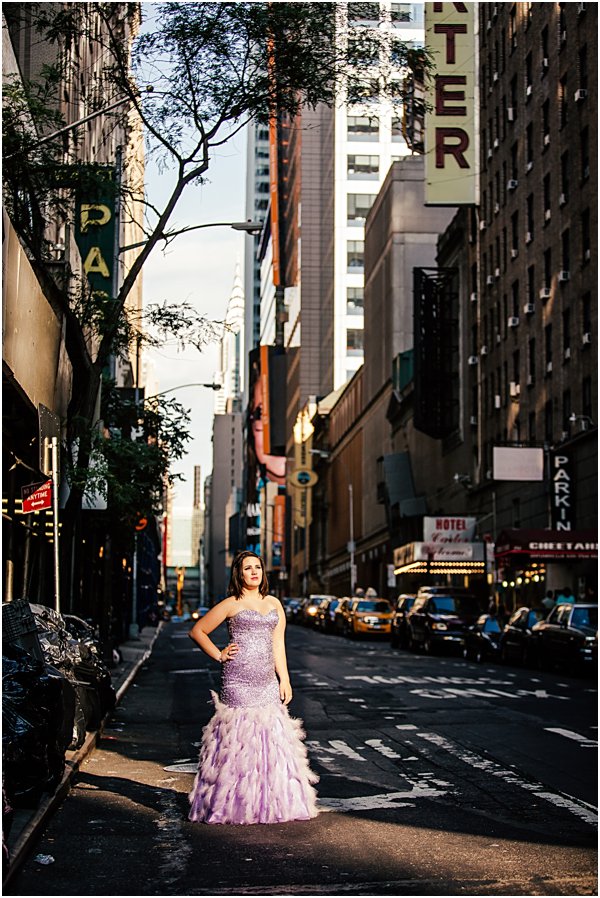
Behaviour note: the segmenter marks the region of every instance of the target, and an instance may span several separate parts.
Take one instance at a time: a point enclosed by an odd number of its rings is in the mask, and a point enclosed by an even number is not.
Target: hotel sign
[[[476,66],[475,3],[441,3],[425,3],[426,46],[432,56],[433,71],[428,79],[426,98],[429,108],[425,118],[425,157],[426,203],[432,205],[471,205],[477,202],[477,172],[476,81]]]

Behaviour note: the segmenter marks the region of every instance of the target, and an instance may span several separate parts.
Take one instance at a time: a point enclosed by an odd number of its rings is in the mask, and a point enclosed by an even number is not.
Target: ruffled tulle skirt
[[[234,707],[225,705],[213,691],[215,713],[203,731],[198,770],[189,798],[191,806],[189,817],[190,821],[214,824],[237,824],[278,823],[295,820],[306,820],[317,816],[316,795],[313,785],[319,778],[310,769],[303,740],[305,736],[300,721],[291,718],[285,705],[277,703],[254,707]]]

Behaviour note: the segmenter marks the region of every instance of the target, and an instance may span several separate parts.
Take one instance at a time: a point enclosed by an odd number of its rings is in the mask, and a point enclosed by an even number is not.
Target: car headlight
[[[312,606],[307,609],[307,614],[313,616],[317,613],[317,608]]]
[[[436,622],[432,623],[432,629],[437,630],[447,630],[448,628],[446,624],[442,622]]]
[[[193,619],[198,620],[200,616],[198,611],[194,611],[191,616],[192,618]]]

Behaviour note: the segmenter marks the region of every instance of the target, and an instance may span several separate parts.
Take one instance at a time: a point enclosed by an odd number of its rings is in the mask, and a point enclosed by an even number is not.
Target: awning
[[[598,557],[597,532],[592,530],[572,531],[540,530],[504,530],[497,538],[495,556],[504,563],[509,563],[513,556],[526,556],[528,560],[549,562],[594,559]]]
[[[414,542],[394,549],[394,571],[396,575],[406,573],[459,574],[485,574],[485,544],[481,542],[469,543],[436,543]]]

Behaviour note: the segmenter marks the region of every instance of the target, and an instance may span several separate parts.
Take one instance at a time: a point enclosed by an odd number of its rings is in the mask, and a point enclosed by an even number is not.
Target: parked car
[[[466,588],[444,585],[428,585],[419,587],[417,594],[419,597],[427,595],[446,595],[450,594],[458,596],[459,595],[465,595],[470,594]]]
[[[303,600],[299,616],[299,622],[306,626],[314,626],[314,623],[320,601],[325,597],[320,595],[316,596],[312,595]]]
[[[287,622],[298,622],[298,616],[302,605],[303,599],[301,598],[297,598],[289,597],[284,600],[284,606]]]
[[[464,635],[463,657],[467,660],[471,660],[480,663],[485,660],[497,660],[500,652],[499,645],[502,632],[502,628],[497,618],[492,615],[486,614],[480,616],[474,625],[467,629]]]
[[[545,608],[534,608],[522,607],[512,614],[504,628],[500,638],[500,658],[503,663],[511,663],[525,665],[535,664],[535,655],[532,638],[532,630],[535,625],[545,619],[547,613]]]
[[[326,597],[319,604],[315,621],[315,627],[324,632],[333,632],[334,626],[335,612],[337,608],[342,600],[337,597]]]
[[[341,635],[345,634],[347,630],[347,625],[351,605],[354,600],[350,597],[343,597],[334,612],[333,629],[336,634]]]
[[[401,594],[397,600],[391,623],[391,643],[393,647],[407,647],[408,643],[408,634],[406,618],[408,612],[414,604],[416,596],[412,594]]]
[[[409,647],[414,650],[420,648],[429,653],[433,653],[439,648],[446,647],[463,648],[465,634],[468,628],[473,625],[482,612],[481,602],[476,596],[465,593],[454,593],[449,591],[445,594],[425,594],[418,596],[407,616]]]
[[[390,634],[393,611],[387,599],[375,598],[368,599],[354,598],[350,604],[346,618],[346,627],[345,634],[354,638],[368,633],[388,635]]]
[[[532,635],[536,658],[540,668],[550,668],[556,666],[563,666],[574,672],[579,672],[592,667],[597,663],[597,638],[598,608],[597,604],[580,604],[564,603],[556,606],[551,610],[546,620],[537,623],[532,629]]]

